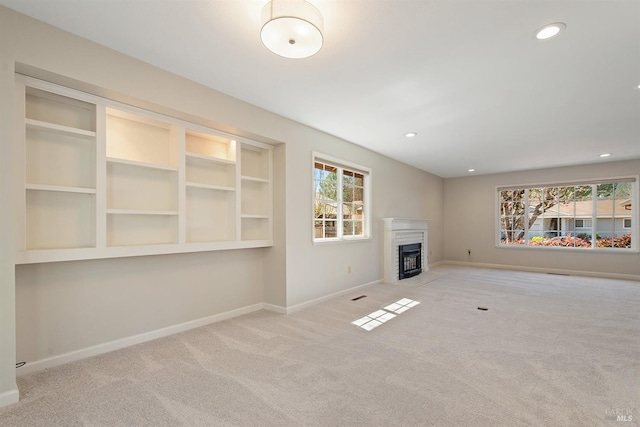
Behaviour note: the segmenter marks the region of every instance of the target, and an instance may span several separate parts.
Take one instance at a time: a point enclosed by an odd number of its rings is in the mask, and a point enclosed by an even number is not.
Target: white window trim
[[[311,217],[311,235],[313,244],[320,244],[346,242],[356,242],[365,241],[371,239],[371,215],[372,199],[371,195],[372,177],[372,169],[368,167],[339,158],[319,152],[313,151],[311,161],[311,207],[315,202],[315,186],[313,173],[316,162],[325,163],[342,169],[342,168],[357,172],[362,172],[364,176],[364,213],[363,236],[343,236],[342,217],[342,208],[341,197],[339,197],[337,219],[338,224],[337,229],[338,236],[334,238],[316,238],[315,235],[313,211]],[[342,193],[341,177],[340,175],[337,187],[340,194]]]
[[[632,218],[623,218],[623,229],[633,229],[632,225],[626,226],[626,222],[629,221],[632,223],[633,223]]]
[[[579,185],[589,185],[629,180],[633,180],[632,197],[632,203],[640,205],[640,176],[636,175],[626,175],[620,176],[579,180],[573,181],[569,180],[562,182],[555,181],[551,182],[534,183],[494,186],[495,207],[494,216],[495,223],[494,242],[496,248],[501,249],[530,250],[542,251],[546,250],[571,251],[616,252],[616,253],[635,254],[640,253],[640,226],[631,227],[632,243],[632,247],[628,249],[614,248],[599,248],[594,245],[590,248],[556,247],[521,245],[509,245],[501,244],[500,233],[501,226],[500,215],[500,191],[506,189],[526,189],[544,187]],[[639,224],[640,214],[640,206],[636,206],[633,210],[632,219],[632,224]],[[529,227],[525,220],[525,236],[529,235]]]

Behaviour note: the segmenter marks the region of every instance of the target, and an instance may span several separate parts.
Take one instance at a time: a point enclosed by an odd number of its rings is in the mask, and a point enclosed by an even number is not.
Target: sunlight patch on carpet
[[[378,310],[352,322],[352,324],[368,331],[370,331],[407,310],[421,303],[407,298],[404,298],[384,307],[382,309]]]
[[[385,310],[398,314],[400,314],[421,303],[407,298],[404,298],[394,303],[384,307]]]
[[[378,310],[370,314],[354,321],[351,323],[366,330],[369,331],[379,326],[397,316],[384,310]]]

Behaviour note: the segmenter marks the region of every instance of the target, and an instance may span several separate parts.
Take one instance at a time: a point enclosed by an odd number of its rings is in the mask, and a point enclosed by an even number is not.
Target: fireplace
[[[421,274],[429,270],[428,260],[429,256],[428,235],[428,220],[424,219],[398,218],[383,218],[384,226],[384,283],[394,284],[401,280],[411,278],[418,281]],[[404,254],[408,255],[405,268]],[[400,246],[407,246],[408,248],[401,251]],[[407,253],[412,251],[413,245],[413,254]],[[404,268],[404,273],[400,272]],[[419,249],[415,250],[416,245]]]
[[[413,244],[399,245],[399,280],[409,278],[418,275],[422,272],[422,264],[421,260],[422,252],[422,243],[415,243]]]

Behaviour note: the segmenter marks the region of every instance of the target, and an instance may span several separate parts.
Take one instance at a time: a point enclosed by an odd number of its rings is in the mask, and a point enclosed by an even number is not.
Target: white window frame
[[[617,251],[627,253],[638,253],[640,246],[640,228],[633,225],[639,223],[640,211],[639,205],[640,201],[640,180],[639,176],[628,175],[617,177],[589,179],[585,180],[562,182],[556,182],[499,186],[495,186],[495,244],[496,248],[505,249],[521,249],[546,250],[595,251]],[[534,246],[528,244],[529,240],[529,232],[528,221],[524,221],[524,228],[525,244],[520,245],[514,244],[501,244],[500,191],[510,189],[525,189],[527,195],[530,188],[553,187],[558,187],[580,185],[591,185],[595,186],[599,184],[619,182],[628,182],[632,182],[632,190],[631,194],[632,206],[636,206],[632,211],[631,229],[625,227],[623,222],[623,229],[630,230],[632,242],[631,248],[613,248],[605,247],[601,248],[594,245],[590,248],[574,247]],[[591,219],[592,225],[592,235],[595,235],[594,226],[598,223],[595,216]],[[529,210],[528,203],[525,202],[525,212]],[[525,201],[529,199],[525,194]]]
[[[311,234],[313,243],[325,243],[355,241],[361,241],[371,239],[371,205],[372,169],[368,167],[361,165],[332,156],[314,151],[312,152],[311,173],[311,195],[312,199],[311,204],[312,208],[311,229]],[[336,220],[337,236],[326,238],[315,238],[315,219],[313,211],[313,207],[315,202],[315,179],[314,174],[316,162],[325,164],[338,168],[337,181],[337,216]],[[358,236],[343,236],[343,229],[342,204],[342,170],[359,173],[363,175],[363,207],[364,211],[363,218],[363,234]]]

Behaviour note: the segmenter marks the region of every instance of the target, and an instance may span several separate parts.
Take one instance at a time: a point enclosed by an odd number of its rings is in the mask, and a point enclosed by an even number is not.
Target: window
[[[637,232],[632,226],[637,196],[637,178],[631,177],[607,181],[583,182],[541,186],[502,187],[497,189],[497,239],[499,246],[558,247],[566,247],[584,249],[599,248],[637,249]]]
[[[370,196],[370,170],[366,168],[331,158],[327,156],[314,155],[313,168],[313,209],[313,237],[314,241],[331,241],[365,239],[369,237]]]
[[[590,219],[575,219],[575,227],[578,228],[591,228],[592,226],[592,220]]]

